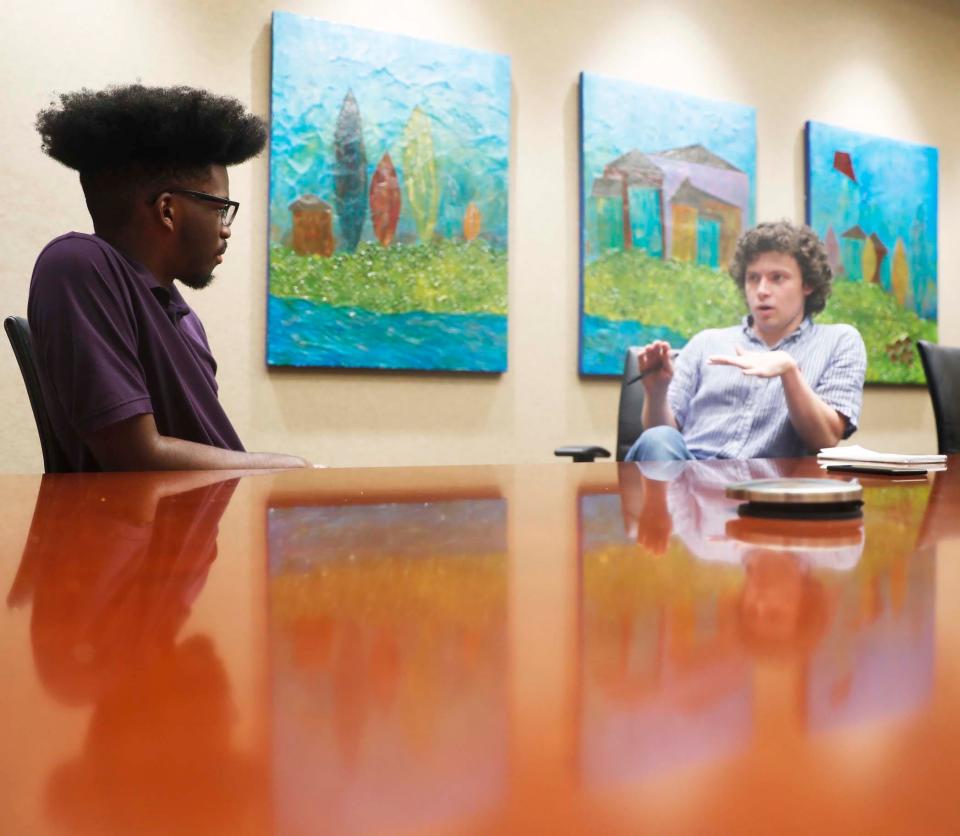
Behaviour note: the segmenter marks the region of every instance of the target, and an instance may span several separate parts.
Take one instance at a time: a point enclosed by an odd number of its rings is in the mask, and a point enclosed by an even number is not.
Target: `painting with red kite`
[[[847,322],[858,328],[868,348],[867,383],[924,384],[924,378],[915,343],[920,339],[937,342],[937,260],[938,152],[936,148],[861,133],[813,121],[806,123],[806,220],[825,241],[834,275],[834,288],[824,312],[817,317],[819,322]]]

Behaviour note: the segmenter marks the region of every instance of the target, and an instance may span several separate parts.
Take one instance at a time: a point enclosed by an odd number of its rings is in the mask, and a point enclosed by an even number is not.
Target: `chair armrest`
[[[577,445],[560,447],[555,449],[554,454],[559,457],[568,456],[572,458],[573,462],[592,462],[597,458],[609,458],[611,454],[609,451],[602,447],[594,445],[586,445],[578,446]]]

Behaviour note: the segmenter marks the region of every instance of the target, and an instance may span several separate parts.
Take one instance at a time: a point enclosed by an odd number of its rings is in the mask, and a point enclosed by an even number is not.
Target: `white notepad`
[[[946,456],[941,454],[908,454],[879,452],[857,445],[826,448],[822,449],[818,455],[818,459],[847,463],[862,462],[867,463],[896,465],[907,466],[944,465],[946,461]]]

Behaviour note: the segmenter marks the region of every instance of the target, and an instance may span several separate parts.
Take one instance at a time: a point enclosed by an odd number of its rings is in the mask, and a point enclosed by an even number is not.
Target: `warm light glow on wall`
[[[865,56],[860,56],[853,60],[840,62],[829,73],[829,81],[809,88],[809,101],[810,118],[831,123],[854,130],[876,133],[898,139],[921,141],[923,131],[912,105],[915,98],[881,61]]]
[[[723,48],[717,37],[693,11],[675,8],[664,4],[652,3],[632,6],[614,21],[595,17],[589,26],[579,30],[576,36],[583,70],[616,76],[640,83],[728,100],[738,100],[739,81],[731,63],[732,56]]]

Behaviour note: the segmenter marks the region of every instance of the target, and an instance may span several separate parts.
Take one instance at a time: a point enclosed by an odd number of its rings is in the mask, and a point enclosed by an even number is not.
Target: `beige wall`
[[[940,147],[940,288],[941,342],[960,344],[958,264],[960,244],[948,234],[960,218],[955,194],[960,193],[960,109],[952,99],[960,85],[960,6],[948,0],[869,0],[792,2],[743,0],[566,0],[290,1],[281,7],[289,11],[511,55],[513,76],[513,134],[510,189],[509,372],[499,377],[266,370],[264,360],[267,166],[266,157],[232,171],[231,193],[242,203],[227,259],[214,286],[188,297],[205,322],[219,365],[222,398],[248,448],[290,451],[333,465],[484,463],[548,460],[555,445],[577,441],[613,444],[618,386],[610,381],[581,381],[577,375],[577,75],[582,69],[758,107],[758,219],[803,218],[802,125],[808,118]],[[0,159],[0,221],[4,256],[0,265],[0,312],[25,312],[28,280],[36,254],[49,239],[69,229],[91,230],[75,175],[42,156],[32,124],[36,112],[55,92],[136,80],[151,84],[186,83],[237,96],[265,115],[269,107],[269,24],[273,4],[259,0],[86,0],[82,2],[7,0],[0,37],[2,140]],[[932,415],[924,389],[869,388],[857,441],[869,446],[923,450],[935,449]],[[11,354],[1,348],[0,375],[9,394],[0,408],[1,470],[36,471],[42,467],[29,408]]]

